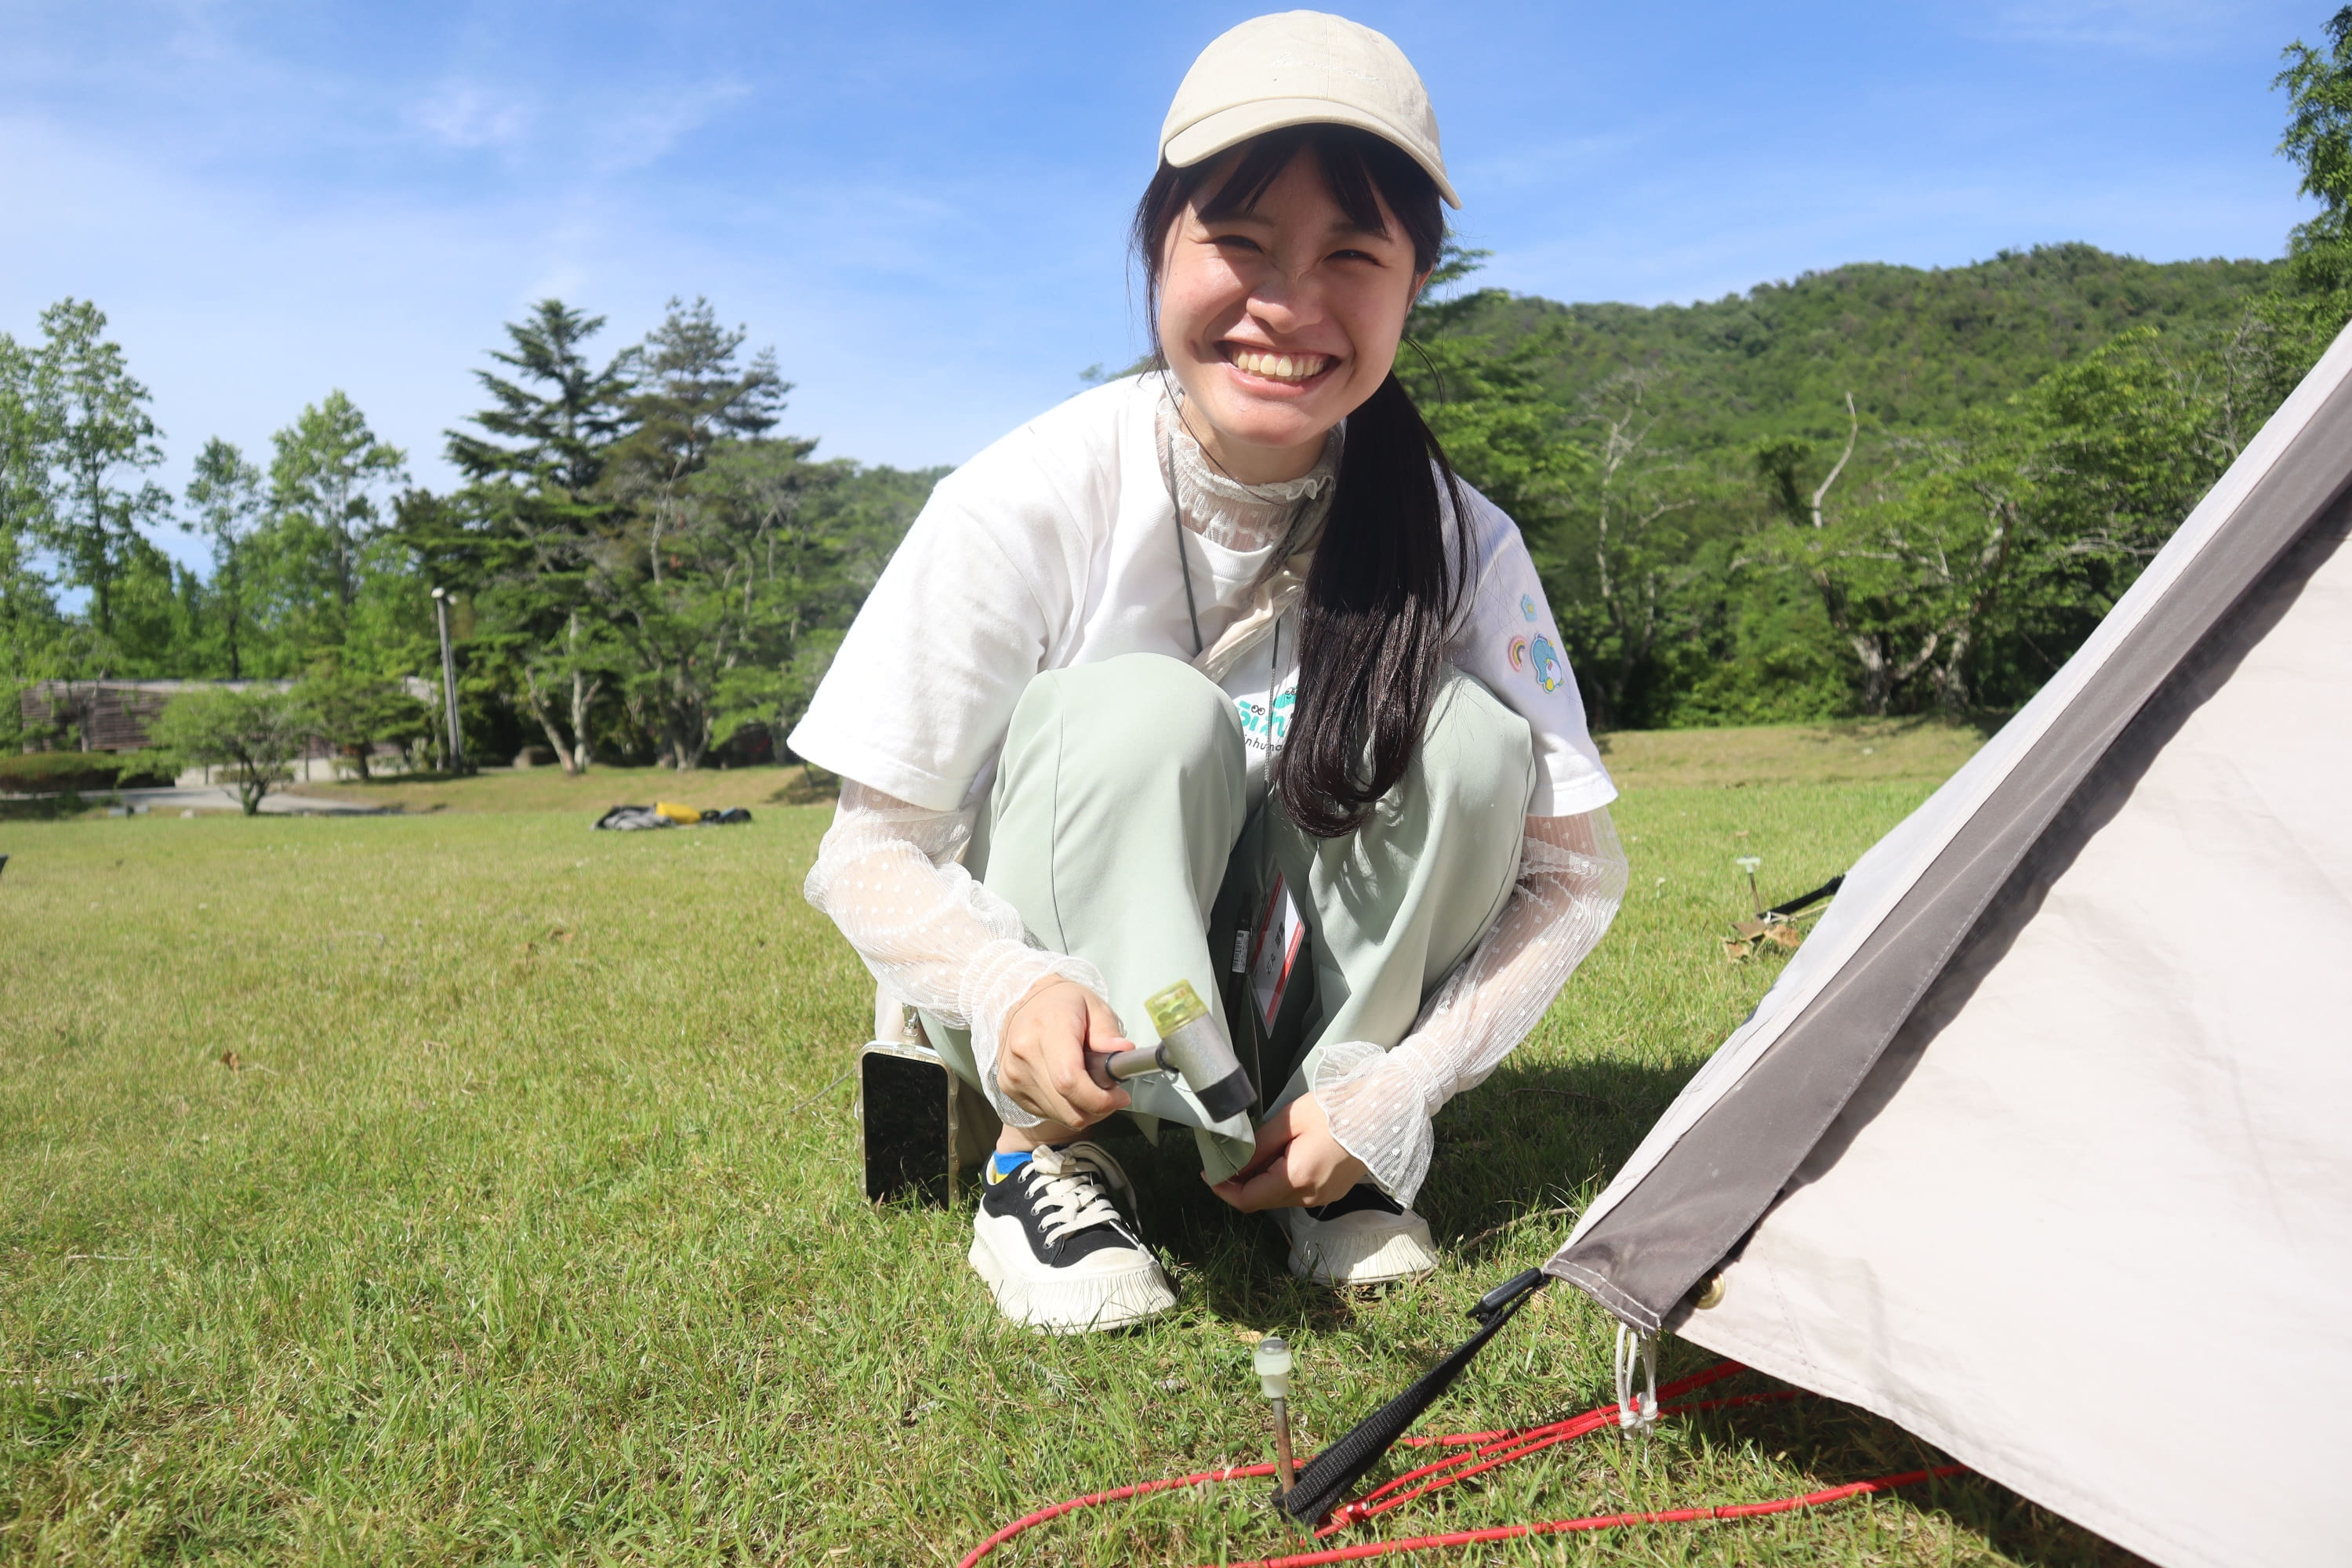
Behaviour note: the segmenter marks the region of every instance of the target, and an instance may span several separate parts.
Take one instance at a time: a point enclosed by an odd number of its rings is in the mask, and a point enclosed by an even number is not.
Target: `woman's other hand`
[[[1243,1213],[1297,1206],[1316,1206],[1338,1200],[1365,1177],[1368,1168],[1332,1137],[1323,1108],[1310,1092],[1277,1110],[1257,1128],[1255,1152],[1249,1164],[1227,1181],[1212,1186],[1217,1195]]]
[[[1073,1130],[1083,1129],[1129,1105],[1129,1097],[1124,1088],[1101,1089],[1087,1072],[1087,1052],[1108,1055],[1136,1047],[1118,1033],[1118,1020],[1108,1005],[1086,987],[1070,981],[1050,977],[1035,985],[1012,1010],[1001,1033],[996,1071],[999,1086],[1015,1103],[1049,1122]]]

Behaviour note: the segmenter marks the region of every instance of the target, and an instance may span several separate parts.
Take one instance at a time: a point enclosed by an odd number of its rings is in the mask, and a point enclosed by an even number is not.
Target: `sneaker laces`
[[[1120,1224],[1122,1217],[1111,1200],[1107,1187],[1124,1186],[1123,1174],[1104,1152],[1090,1144],[1081,1143],[1059,1149],[1039,1145],[1031,1155],[1030,1199],[1039,1214],[1042,1237],[1048,1243],[1102,1223]]]

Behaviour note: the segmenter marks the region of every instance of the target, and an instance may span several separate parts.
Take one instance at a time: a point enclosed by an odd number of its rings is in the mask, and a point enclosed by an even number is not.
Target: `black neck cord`
[[[1205,647],[1198,620],[1196,599],[1190,567],[1189,551],[1185,547],[1183,521],[1172,460],[1172,441],[1163,437],[1160,444],[1161,465],[1174,521],[1176,547],[1182,581],[1195,657],[1199,657]]]
[[[1184,541],[1185,531],[1172,455],[1172,437],[1163,435],[1160,441],[1160,458],[1175,526],[1175,539],[1195,658],[1203,653],[1205,646],[1199,624],[1195,592],[1190,568],[1190,555]],[[1284,560],[1312,500],[1301,500],[1280,539],[1281,548],[1275,560]],[[1181,407],[1172,392],[1166,390],[1163,372],[1163,392],[1181,420]],[[1279,647],[1277,620],[1275,646]]]

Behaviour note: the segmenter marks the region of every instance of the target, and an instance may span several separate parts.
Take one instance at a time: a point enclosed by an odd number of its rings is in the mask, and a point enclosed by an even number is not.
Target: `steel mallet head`
[[[1160,1053],[1168,1065],[1191,1088],[1211,1117],[1220,1121],[1247,1110],[1257,1100],[1256,1090],[1234,1053],[1222,1024],[1187,981],[1181,981],[1147,999],[1146,1009],[1160,1038]]]
[[[1188,981],[1181,981],[1147,999],[1146,1009],[1160,1039],[1154,1048],[1118,1053],[1090,1063],[1098,1081],[1125,1079],[1155,1071],[1172,1071],[1192,1089],[1212,1119],[1221,1121],[1248,1110],[1256,1100],[1256,1090],[1234,1055],[1221,1024]]]

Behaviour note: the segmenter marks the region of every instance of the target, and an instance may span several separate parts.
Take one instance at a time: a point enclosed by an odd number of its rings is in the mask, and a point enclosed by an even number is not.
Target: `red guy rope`
[[[1743,1519],[1812,1508],[1966,1472],[1968,1466],[1948,1465],[1855,1482],[1801,1495],[1755,1503],[1589,1516],[1360,1543],[1273,1558],[1230,1562],[1224,1568],[1305,1568],[1418,1551],[1640,1525]],[[1318,1539],[1452,1484],[1540,1450],[1618,1424],[1618,1406],[1613,1402],[1565,1420],[1526,1429],[1402,1438],[1406,1446],[1465,1447],[1470,1449],[1418,1468],[1336,1510]],[[959,1568],[973,1568],[998,1548],[1034,1527],[1077,1510],[1171,1489],[1274,1474],[1274,1465],[1232,1467],[1126,1486],[1074,1499],[1040,1509],[1000,1529],[960,1561]],[[1773,1403],[1796,1397],[1802,1391],[1786,1390],[1661,1406],[1660,1415]],[[1691,1392],[1747,1370],[1728,1360],[1669,1384],[1658,1391],[1662,1398]]]

